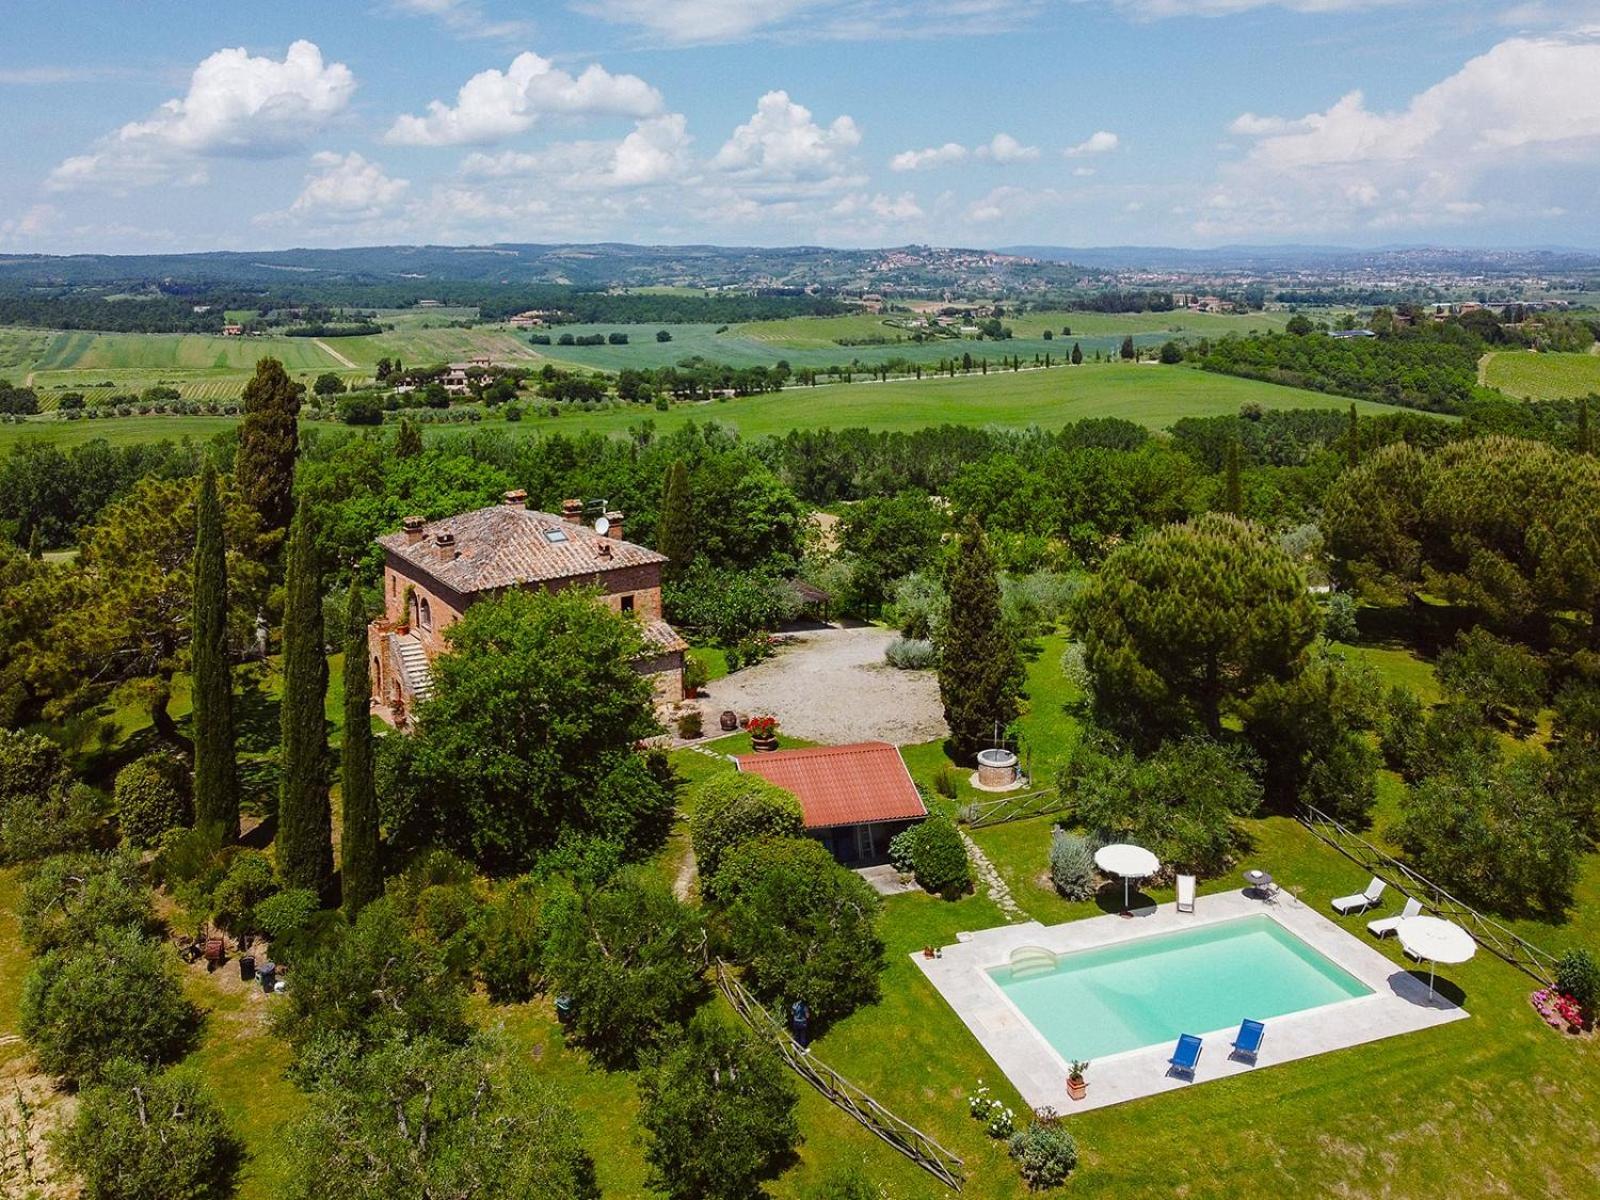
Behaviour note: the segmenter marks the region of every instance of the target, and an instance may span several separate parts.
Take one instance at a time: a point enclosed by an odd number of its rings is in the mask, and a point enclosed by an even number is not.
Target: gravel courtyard
[[[793,644],[781,648],[773,659],[707,685],[698,703],[704,714],[707,737],[716,736],[718,715],[730,708],[741,716],[773,714],[786,735],[826,744],[878,739],[898,745],[925,742],[948,735],[934,671],[899,671],[885,664],[883,650],[897,635],[895,631],[866,626],[808,628],[792,632]]]

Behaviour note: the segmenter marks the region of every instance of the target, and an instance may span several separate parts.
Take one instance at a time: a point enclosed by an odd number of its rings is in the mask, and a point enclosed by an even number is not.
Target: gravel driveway
[[[900,671],[885,664],[883,650],[897,635],[893,630],[860,626],[806,628],[792,633],[793,644],[780,648],[775,658],[709,684],[698,704],[704,713],[707,737],[716,736],[719,713],[730,708],[742,716],[770,714],[777,717],[783,734],[829,745],[877,739],[900,745],[930,741],[947,735],[934,671]]]

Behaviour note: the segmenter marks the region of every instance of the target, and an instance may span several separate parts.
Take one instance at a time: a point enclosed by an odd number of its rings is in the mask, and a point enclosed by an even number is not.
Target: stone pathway
[[[1016,902],[1008,886],[988,858],[965,831],[961,829],[960,835],[979,879],[993,902],[998,906],[1009,921],[1022,921],[1031,919]]]

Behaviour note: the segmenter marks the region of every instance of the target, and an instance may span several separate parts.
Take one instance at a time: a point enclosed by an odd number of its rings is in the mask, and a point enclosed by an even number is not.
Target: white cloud
[[[508,40],[529,37],[533,31],[532,23],[524,20],[500,20],[491,18],[477,0],[390,0],[388,8],[403,15],[432,17],[446,29],[460,37],[467,38]]]
[[[506,72],[491,68],[473,76],[459,90],[453,107],[439,100],[430,101],[426,116],[401,115],[388,130],[384,140],[395,144],[436,146],[492,142],[528,130],[543,114],[641,116],[655,115],[662,107],[661,93],[634,74],[613,75],[595,63],[575,77],[535,53],[525,52],[517,55]]]
[[[491,179],[539,177],[542,186],[577,192],[632,188],[691,179],[696,171],[688,153],[691,141],[683,114],[667,114],[639,121],[627,136],[617,141],[577,141],[551,144],[536,152],[504,151],[493,155],[479,152],[468,155],[461,165],[462,174],[470,178]]]
[[[1584,175],[1592,198],[1593,172],[1573,172],[1573,166],[1600,166],[1600,39],[1576,36],[1506,39],[1395,111],[1373,111],[1360,91],[1349,92],[1326,110],[1292,118],[1244,114],[1232,123],[1232,133],[1256,140],[1242,160],[1224,168],[1195,229],[1208,236],[1245,232],[1401,228],[1412,225],[1462,223],[1491,213],[1509,217],[1582,198]]]
[[[15,217],[0,221],[0,244],[8,244],[23,248],[36,244],[57,226],[61,215],[59,209],[49,203],[36,203]]]
[[[682,45],[738,41],[761,36],[820,38],[844,40],[881,40],[891,37],[956,37],[990,35],[1015,29],[1044,10],[1047,0],[569,0],[569,6],[580,12],[636,29],[651,43]]]
[[[908,150],[896,154],[889,162],[890,169],[897,172],[905,172],[929,169],[962,161],[968,156],[968,150],[964,145],[954,142],[948,142],[941,146]]]
[[[1084,166],[1080,166],[1073,169],[1072,173],[1074,177],[1085,178],[1094,176],[1096,173],[1096,168]]]
[[[325,151],[314,156],[312,162],[319,170],[308,177],[305,186],[290,208],[293,215],[365,220],[381,216],[399,202],[409,187],[409,181],[388,176],[380,165],[355,152],[342,155]]]
[[[971,203],[966,209],[965,217],[968,222],[983,224],[1005,219],[1013,220],[1060,201],[1062,195],[1053,189],[1031,189],[1013,186],[1003,186],[992,190],[985,196]]]
[[[786,91],[771,91],[762,96],[751,119],[738,127],[710,162],[714,169],[757,180],[823,181],[837,178],[848,169],[848,154],[860,144],[861,135],[851,116],[841,115],[824,129],[813,120],[810,110],[792,100]]]
[[[977,156],[1001,165],[1009,165],[1024,162],[1035,161],[1041,156],[1038,147],[1023,144],[1007,132],[999,132],[985,145],[978,148],[976,152]]]
[[[50,174],[49,186],[60,191],[82,186],[124,187],[171,181],[195,182],[204,178],[204,169],[193,160],[220,157],[273,157],[294,151],[347,107],[356,86],[354,76],[343,63],[325,63],[317,45],[303,40],[292,43],[282,61],[250,55],[244,48],[222,49],[203,60],[193,71],[187,93],[162,105],[147,119],[126,124],[86,154],[67,158]],[[185,160],[190,160],[187,174],[181,174]]]
[[[1112,132],[1102,130],[1094,133],[1087,139],[1063,151],[1066,156],[1075,157],[1108,153],[1115,150],[1120,142],[1118,135]]]

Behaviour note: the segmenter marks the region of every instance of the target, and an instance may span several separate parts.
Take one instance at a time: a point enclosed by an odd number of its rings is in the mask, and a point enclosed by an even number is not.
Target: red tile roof
[[[800,800],[807,829],[923,818],[927,810],[896,747],[886,742],[867,742],[849,745],[786,750],[737,757],[739,770],[758,775],[794,794]]]

